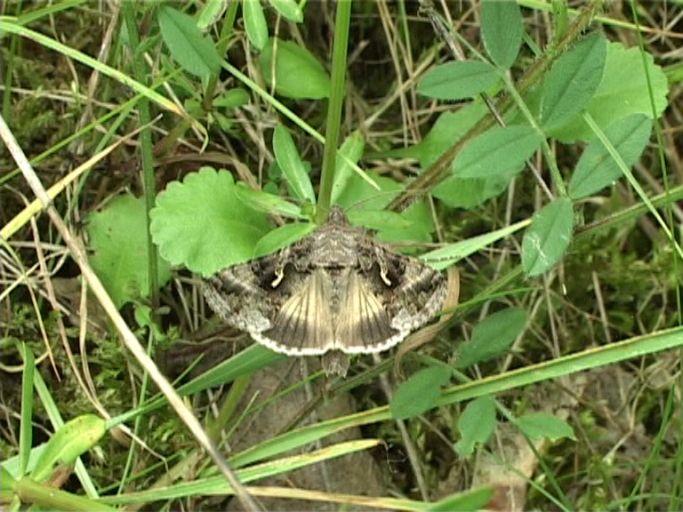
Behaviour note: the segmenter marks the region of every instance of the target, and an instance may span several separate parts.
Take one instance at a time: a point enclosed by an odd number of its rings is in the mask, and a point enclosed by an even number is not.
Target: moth
[[[373,240],[365,229],[352,227],[341,208],[332,206],[327,222],[307,236],[274,254],[223,269],[203,283],[203,293],[209,306],[227,323],[250,334],[254,340],[277,352],[293,356],[322,355],[326,372],[345,375],[348,365],[348,354],[364,354],[384,351],[400,343],[412,331],[428,322],[443,306],[447,293],[447,282],[444,276],[415,258],[400,254]]]

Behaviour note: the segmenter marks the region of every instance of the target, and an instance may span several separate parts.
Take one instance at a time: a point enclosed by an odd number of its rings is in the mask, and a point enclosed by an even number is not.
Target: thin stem
[[[140,142],[143,190],[145,203],[148,267],[148,292],[154,306],[158,304],[159,281],[158,276],[158,255],[156,247],[153,242],[150,229],[150,212],[155,202],[155,179],[153,163],[153,151],[151,135],[151,127],[147,126],[140,132]],[[135,2],[122,2],[122,10],[129,39],[133,61],[133,69],[136,80],[141,83],[145,83],[147,75],[143,58],[143,53],[136,51],[140,45],[139,36],[135,16]],[[138,108],[140,119],[140,123],[144,126],[149,125],[150,121],[149,100],[145,97],[140,99]]]
[[[335,32],[333,49],[331,87],[331,92],[327,119],[322,171],[316,211],[316,221],[320,223],[324,222],[329,212],[336,160],[337,146],[339,138],[342,107],[345,96],[345,78],[349,28],[352,0],[338,0],[335,21]]]
[[[222,60],[225,56],[230,42],[230,36],[232,33],[237,13],[239,2],[235,1],[229,2],[226,14],[225,14],[218,42],[216,46],[217,51]],[[206,89],[203,102],[205,111],[209,111],[212,103],[214,93],[219,77],[220,72],[216,72],[210,78]]]

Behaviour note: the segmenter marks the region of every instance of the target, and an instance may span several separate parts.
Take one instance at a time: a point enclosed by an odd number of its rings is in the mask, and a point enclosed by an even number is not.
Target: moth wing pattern
[[[275,279],[274,269],[277,264],[277,256],[270,255],[254,261],[236,265],[223,269],[215,275],[204,281],[202,288],[203,295],[211,309],[229,324],[241,330],[252,333],[263,331],[271,326],[270,320],[277,305],[269,300],[267,290],[263,285],[270,279]],[[254,268],[257,262],[260,268],[269,269],[264,273],[255,273]]]
[[[277,253],[224,269],[204,282],[203,292],[210,307],[226,322],[249,333],[254,340],[278,352],[294,355],[351,354],[382,352],[404,340],[411,331],[427,323],[442,307],[447,294],[447,284],[443,275],[415,258],[397,253],[370,238],[365,230],[350,226],[341,209],[333,208],[329,221],[311,234]]]
[[[339,313],[339,322],[336,334],[337,344],[336,348],[347,353],[366,353],[382,351],[399,342],[409,333],[392,328],[390,315],[382,301],[377,297],[366,280],[358,272],[349,272],[345,285],[342,302]]]
[[[328,301],[330,283],[328,277],[320,270],[316,270],[306,278],[298,290],[291,295],[282,305],[274,316],[271,327],[258,335],[257,341],[261,341],[266,344],[272,343],[288,353],[306,355],[321,354],[333,348],[334,342],[332,317]]]
[[[438,272],[416,258],[396,253],[382,246],[377,245],[376,251],[380,265],[386,268],[386,279],[389,283],[384,291],[386,307],[391,317],[391,325],[394,329],[406,333],[404,337],[411,331],[425,324],[436,314],[440,311],[445,301],[447,293],[447,281],[442,273]]]

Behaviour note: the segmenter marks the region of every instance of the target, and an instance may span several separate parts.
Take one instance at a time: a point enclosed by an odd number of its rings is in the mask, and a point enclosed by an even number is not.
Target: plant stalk
[[[340,132],[341,115],[343,102],[345,98],[345,79],[349,29],[352,0],[338,0],[335,19],[335,30],[333,50],[330,99],[327,118],[322,171],[316,211],[316,222],[320,224],[326,220],[330,208],[332,188],[334,180],[337,148]]]
[[[158,305],[158,292],[159,288],[158,267],[158,254],[157,249],[153,242],[150,229],[150,211],[154,206],[156,193],[155,188],[155,179],[153,163],[153,148],[151,135],[149,101],[146,97],[142,97],[139,102],[138,108],[141,126],[147,126],[140,131],[140,143],[143,191],[145,203],[148,267],[148,287],[147,291],[155,310]],[[134,74],[137,81],[141,83],[146,83],[146,71],[142,53],[135,50],[139,48],[140,43],[135,16],[136,3],[132,2],[123,2],[121,6],[130,43]]]

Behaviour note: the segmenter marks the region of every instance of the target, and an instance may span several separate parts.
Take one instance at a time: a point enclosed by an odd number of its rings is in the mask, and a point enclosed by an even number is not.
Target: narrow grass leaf
[[[491,232],[445,246],[441,248],[431,251],[420,256],[421,259],[437,270],[442,270],[452,265],[459,260],[479,251],[491,244],[529,225],[531,221],[525,220],[509,226]]]
[[[484,45],[491,59],[499,66],[506,69],[511,67],[517,57],[522,42],[523,24],[520,8],[514,0],[484,0],[481,5],[481,29]]]
[[[54,510],[78,512],[116,512],[117,509],[108,506],[94,499],[64,491],[46,483],[39,483],[30,478],[23,478],[15,483],[15,493],[23,498],[27,504],[30,503],[30,510]],[[15,510],[24,510],[20,506]]]
[[[242,0],[242,10],[246,34],[249,41],[254,47],[260,51],[264,49],[268,41],[268,28],[264,12],[260,0]]]
[[[202,35],[193,18],[167,5],[161,5],[158,12],[158,17],[161,35],[172,56],[184,70],[203,79],[208,79],[210,75],[217,73],[221,65],[221,59],[217,52],[213,41],[207,36]]]
[[[655,63],[652,55],[646,52],[642,55],[639,47],[625,48],[622,43],[610,42],[607,46],[606,62],[602,79],[586,110],[603,131],[615,121],[632,114],[639,113],[652,117],[658,117],[667,106],[668,82],[663,69]],[[593,138],[593,131],[585,121],[580,112],[567,123],[549,131],[549,135],[564,142],[580,140],[588,141]],[[654,107],[654,113],[650,98],[648,82],[651,84]]]
[[[34,375],[35,369],[33,352],[25,343],[21,343],[21,353],[23,361],[20,426],[19,455],[19,474],[23,476],[27,471],[32,444],[33,418],[33,405]]]
[[[307,217],[302,212],[299,206],[290,202],[278,195],[269,193],[261,190],[254,190],[242,183],[237,183],[234,189],[236,196],[242,203],[251,208],[266,213],[280,215],[295,219],[306,219]]]
[[[467,457],[473,454],[476,445],[482,445],[486,443],[494,431],[496,423],[496,404],[494,399],[489,396],[483,396],[469,402],[458,419],[457,424],[460,437],[459,441],[455,443],[454,448],[461,457]]]
[[[358,163],[363,154],[365,143],[363,136],[357,129],[346,138],[338,150],[336,158],[334,179],[332,189],[331,200],[332,204],[336,204],[339,197],[345,189],[354,171],[354,165]]]
[[[569,183],[568,192],[573,199],[578,199],[592,195],[612,183],[622,175],[619,167],[600,140],[595,138],[588,145],[581,156]],[[652,129],[652,120],[644,114],[634,114],[617,120],[606,128],[604,133],[621,156],[625,164],[629,167],[636,163],[649,141]]]
[[[344,442],[328,446],[312,452],[282,458],[246,468],[241,469],[236,472],[241,484],[286,473],[290,473],[297,469],[352,453],[372,448],[379,445],[381,441],[374,439],[366,439]],[[184,482],[165,487],[138,492],[103,498],[102,501],[109,504],[124,504],[143,503],[164,500],[169,500],[198,495],[228,495],[233,494],[233,490],[223,476],[215,476],[188,482]]]
[[[101,211],[93,213],[88,217],[87,226],[91,251],[89,258],[92,267],[96,271],[117,307],[121,306],[129,301],[148,296],[149,290],[147,224],[144,200],[127,194],[118,197],[107,204]],[[159,286],[163,285],[171,278],[170,265],[161,257],[158,264]]]
[[[354,426],[390,419],[389,408],[385,407],[338,417],[312,425],[302,427],[263,441],[229,458],[228,462],[235,468],[239,468],[257,461],[271,458],[275,456],[310,444],[341,430]]]
[[[298,3],[294,0],[269,0],[273,8],[282,16],[290,21],[297,23],[301,23],[303,20],[303,13]]]
[[[449,382],[451,374],[450,370],[441,366],[434,366],[422,369],[415,373],[398,387],[390,403],[390,409],[392,416],[396,419],[405,419],[419,415],[435,406],[435,404],[441,393],[441,388]]]
[[[34,480],[39,482],[43,481],[49,477],[53,469],[58,463],[67,464],[72,464],[78,456],[93,447],[106,433],[105,421],[96,415],[86,414],[77,417],[64,424],[50,439],[35,467],[31,475]]]
[[[321,63],[306,49],[290,41],[285,41],[272,37],[259,57],[259,62],[264,79],[269,87],[275,82],[275,92],[279,95],[294,99],[320,99],[329,97],[330,91],[330,78]],[[273,59],[275,55],[275,64],[273,67]]]
[[[278,250],[288,246],[312,232],[316,226],[312,223],[290,223],[279,227],[269,232],[257,242],[254,252],[255,258],[271,254]]]
[[[186,176],[182,183],[174,182],[158,195],[156,205],[151,213],[151,232],[162,256],[172,263],[184,265],[191,270],[208,276],[225,267],[246,261],[252,257],[255,245],[270,229],[266,216],[261,212],[248,207],[236,197],[234,181],[230,173],[206,167]]]
[[[159,105],[163,108],[182,116],[184,113],[176,104],[158,93],[152,88],[146,86],[132,79],[129,74],[120,71],[103,63],[56,40],[50,38],[12,22],[7,18],[3,19],[0,15],[0,32],[4,31],[22,36],[31,40],[45,47],[53,50],[84,65],[129,87],[136,92],[143,95]]]
[[[527,322],[527,314],[525,310],[516,307],[512,307],[493,313],[480,322],[473,330],[471,340],[460,345],[457,351],[457,357],[454,366],[459,369],[465,369],[475,364],[489,360],[505,352],[516,338],[520,335]]]
[[[435,406],[445,406],[486,395],[498,393],[540,382],[624,361],[667,350],[683,347],[683,327],[659,331],[619,341],[606,345],[524,367],[445,389]],[[302,427],[267,440],[231,457],[229,461],[233,467],[238,467],[301,447],[346,429],[392,419],[388,406],[382,406]],[[275,358],[284,358],[281,354],[276,354],[258,345],[254,345],[245,351],[253,352],[249,359],[267,354]],[[190,389],[183,386],[185,392],[195,392],[204,388]],[[214,383],[208,385],[218,385],[222,382],[217,378]],[[158,407],[166,403],[159,399]]]
[[[460,61],[458,62],[450,62],[436,66],[426,73],[418,83],[417,92],[425,96],[443,100],[458,100],[471,98],[492,87],[499,79],[496,69],[486,62],[474,61]]]
[[[593,33],[583,39],[567,52],[561,56],[553,66],[544,81],[542,86],[540,112],[540,122],[545,129],[553,128],[562,124],[586,108],[597,89],[602,77],[605,63],[606,51],[606,39],[599,33]]]
[[[494,492],[492,488],[488,487],[482,487],[475,489],[455,494],[442,499],[427,509],[428,512],[447,512],[462,511],[485,510],[494,496]]]
[[[544,438],[554,441],[565,438],[576,440],[574,432],[571,426],[563,420],[555,416],[541,412],[527,414],[517,418],[515,422],[516,426],[528,437],[532,440],[536,440]]]
[[[541,137],[532,127],[524,125],[517,126],[496,127],[476,137],[465,145],[452,164],[452,173],[458,177],[465,178],[478,178],[513,174],[521,170],[526,162],[541,145]]]
[[[560,197],[551,202],[534,215],[531,226],[527,230],[523,238],[522,249],[522,265],[525,272],[528,276],[536,276],[551,268],[562,258],[571,241],[574,221],[573,207],[570,198]]]
[[[275,129],[273,135],[273,148],[278,165],[287,179],[290,188],[293,194],[299,199],[315,203],[315,194],[308,174],[291,135],[287,129],[282,125],[278,125]]]
[[[206,389],[230,383],[239,377],[252,373],[269,365],[277,362],[285,358],[284,355],[274,352],[257,343],[255,343],[231,357],[208,370],[206,372],[180,387],[178,391],[181,395],[185,396],[197,393]]]

